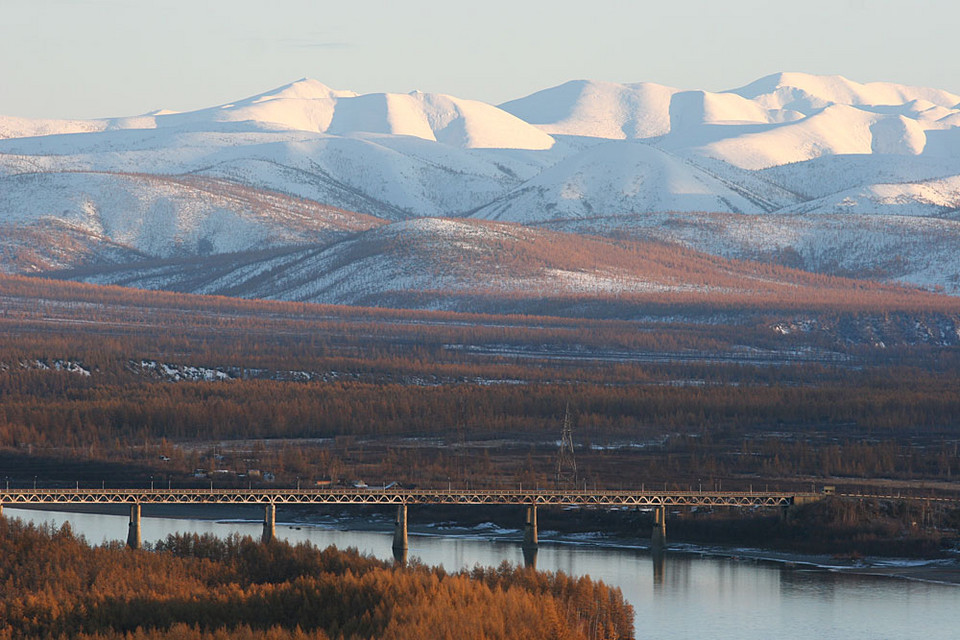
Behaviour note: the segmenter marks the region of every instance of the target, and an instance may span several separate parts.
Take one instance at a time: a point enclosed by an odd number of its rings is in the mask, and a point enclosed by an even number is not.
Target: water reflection
[[[651,561],[653,569],[653,585],[655,588],[663,585],[664,580],[665,558],[665,552],[661,549],[658,551],[652,551],[650,554]]]
[[[801,567],[790,568],[746,559],[700,557],[675,551],[652,555],[638,548],[614,549],[543,542],[532,559],[540,570],[563,571],[572,575],[588,575],[620,588],[635,610],[638,638],[767,640],[773,638],[832,640],[873,640],[881,638],[936,640],[954,640],[960,627],[960,588],[830,572]],[[520,532],[493,540],[413,534],[409,539],[409,557],[453,571],[479,565],[496,566],[505,560],[517,564],[527,560],[521,548]],[[369,525],[379,530],[347,531],[296,524],[276,524],[277,538],[295,542],[308,541],[318,546],[354,547],[377,558],[392,560],[393,518]],[[124,540],[129,522],[126,516],[28,511],[6,508],[3,515],[37,522],[70,523],[75,532],[98,544],[106,540]],[[263,522],[257,520],[233,522],[144,517],[140,528],[144,543],[153,542],[176,532],[212,533],[223,537],[232,533],[260,537]]]
[[[528,568],[537,569],[537,558],[539,550],[537,547],[522,546],[521,550],[523,555],[524,566]]]

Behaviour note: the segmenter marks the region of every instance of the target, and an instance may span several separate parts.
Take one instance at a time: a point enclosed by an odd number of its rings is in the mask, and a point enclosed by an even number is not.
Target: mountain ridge
[[[725,257],[782,261],[791,255],[806,269],[960,292],[960,262],[949,254],[960,242],[957,218],[960,190],[960,96],[943,90],[890,83],[858,83],[843,77],[779,72],[727,91],[684,90],[653,83],[569,82],[496,106],[443,94],[355,93],[306,78],[235,102],[184,113],[162,111],[136,116],[86,121],[61,121],[0,117],[0,270],[30,272],[137,260],[214,255],[331,242],[374,227],[427,217],[493,219],[584,234],[661,240]]]
[[[211,259],[185,258],[49,273],[53,277],[98,284],[247,298],[343,305],[382,306],[459,311],[471,310],[469,300],[507,300],[515,311],[526,307],[544,309],[549,299],[562,306],[577,300],[592,301],[600,306],[629,308],[649,301],[699,303],[737,300],[751,306],[771,305],[786,308],[808,305],[844,306],[854,298],[871,299],[871,303],[925,295],[920,292],[829,276],[822,276],[789,268],[721,258],[660,241],[612,239],[531,228],[523,225],[465,219],[422,218],[376,227],[326,244],[220,255]]]

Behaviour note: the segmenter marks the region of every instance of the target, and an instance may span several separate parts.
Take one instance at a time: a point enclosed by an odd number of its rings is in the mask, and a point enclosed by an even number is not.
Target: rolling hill
[[[43,172],[0,177],[0,209],[8,213],[0,229],[8,231],[0,237],[0,252],[11,257],[3,265],[12,271],[33,272],[101,261],[93,247],[104,245],[114,247],[117,254],[134,258],[216,254],[283,245],[325,242],[385,223],[371,216],[345,211],[307,200],[222,180],[196,176],[171,176],[86,172]],[[44,258],[26,250],[32,246],[56,249]],[[18,248],[20,258],[12,257]]]
[[[54,277],[99,284],[200,294],[332,304],[469,311],[507,309],[516,312],[554,313],[583,304],[594,314],[625,307],[637,314],[644,303],[659,302],[785,308],[823,306],[845,307],[858,301],[883,306],[895,300],[922,300],[922,294],[888,286],[814,274],[783,267],[726,259],[651,240],[617,240],[537,229],[521,225],[462,219],[425,218],[379,226],[332,243],[289,248],[78,269],[49,273]]]

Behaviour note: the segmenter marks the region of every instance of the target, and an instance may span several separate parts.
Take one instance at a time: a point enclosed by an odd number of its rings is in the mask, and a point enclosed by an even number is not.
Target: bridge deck
[[[0,490],[0,504],[11,506],[22,504],[324,504],[383,504],[492,505],[621,506],[672,506],[767,507],[788,506],[797,502],[819,498],[821,494],[789,492],[729,492],[623,491],[489,490],[352,489],[216,489],[34,489]]]

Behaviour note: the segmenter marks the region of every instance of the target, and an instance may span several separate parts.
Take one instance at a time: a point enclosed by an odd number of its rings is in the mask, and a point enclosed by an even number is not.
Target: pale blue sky
[[[579,77],[622,82],[652,81],[683,88],[730,89],[777,71],[837,73],[859,81],[887,80],[960,92],[960,48],[957,44],[960,6],[955,0],[817,0],[786,3],[756,0],[633,2],[613,0],[485,0],[481,2],[260,0],[0,0],[0,114],[33,117],[88,117],[131,115],[161,108],[188,110],[240,99],[307,76],[334,87],[362,92],[423,90],[498,103]]]

